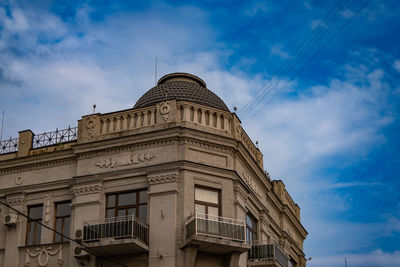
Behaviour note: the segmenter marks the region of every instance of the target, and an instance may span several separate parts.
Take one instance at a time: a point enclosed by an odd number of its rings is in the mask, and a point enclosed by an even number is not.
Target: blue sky
[[[194,73],[204,79],[209,87],[225,101],[231,110],[235,106],[247,132],[264,153],[264,165],[273,178],[283,180],[294,199],[301,207],[303,224],[309,232],[304,249],[307,257],[313,257],[308,266],[344,266],[344,256],[348,261],[348,266],[400,266],[400,137],[399,113],[400,109],[400,4],[396,1],[371,1],[357,14],[366,0],[310,1],[282,1],[187,1],[61,1],[0,1],[0,109],[6,111],[3,137],[17,137],[19,130],[30,129],[36,133],[77,125],[77,121],[82,115],[90,113],[95,102],[98,112],[108,112],[132,107],[138,98],[154,84],[154,60],[158,56],[158,75],[179,71]],[[300,44],[313,31],[326,33],[294,68],[291,72],[274,75],[281,65],[295,59]],[[258,89],[277,84],[265,98],[257,97]],[[336,23],[330,26],[326,14],[331,14]],[[250,113],[245,111],[246,103],[252,103]],[[334,35],[345,24],[345,28]],[[303,68],[301,62],[308,62]]]

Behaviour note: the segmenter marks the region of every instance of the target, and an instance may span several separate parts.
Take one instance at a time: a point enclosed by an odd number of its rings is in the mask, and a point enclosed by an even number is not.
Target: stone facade
[[[50,227],[58,227],[60,220],[69,224],[69,235],[79,243],[66,240],[56,241],[53,232],[42,227],[36,238],[37,244],[29,244],[33,225],[25,218],[1,204],[0,245],[0,266],[133,266],[291,266],[305,267],[303,243],[307,233],[300,221],[300,208],[291,198],[282,181],[272,181],[263,167],[262,154],[248,137],[235,113],[187,101],[170,99],[150,106],[108,113],[83,116],[78,122],[78,140],[32,149],[33,134],[30,130],[20,132],[18,152],[0,155],[0,200],[28,215],[30,207],[42,207],[41,222]],[[113,195],[125,192],[140,192],[147,200],[144,213],[145,219],[140,220],[137,216],[108,217],[109,201]],[[219,193],[218,217],[195,212],[195,191],[197,187]],[[69,220],[57,218],[56,204],[67,202],[70,207]],[[253,217],[256,240],[248,241],[245,219],[249,213]],[[5,223],[5,216],[17,216],[15,223]]]

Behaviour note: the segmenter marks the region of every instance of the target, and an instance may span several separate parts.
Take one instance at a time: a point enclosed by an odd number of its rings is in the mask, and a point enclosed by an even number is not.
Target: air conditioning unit
[[[16,213],[7,213],[9,214],[5,214],[5,216],[3,218],[3,224],[7,226],[11,227],[16,225],[18,216],[17,215]]]
[[[89,258],[89,254],[84,250],[83,251],[82,247],[76,246],[73,251],[74,257],[77,258],[81,259],[84,258]]]
[[[81,242],[82,240],[83,235],[83,231],[81,229],[77,229],[75,232],[75,239],[77,242]]]

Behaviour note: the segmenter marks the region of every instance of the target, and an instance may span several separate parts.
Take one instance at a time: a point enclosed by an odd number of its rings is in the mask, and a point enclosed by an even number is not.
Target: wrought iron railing
[[[0,154],[4,154],[8,153],[15,152],[18,150],[18,138],[13,138],[9,137],[11,138],[7,140],[0,141]]]
[[[217,216],[204,214],[200,213],[196,213],[196,214],[190,217],[186,222],[186,237],[187,239],[194,235],[212,236],[220,238],[234,240],[244,242],[245,240],[245,221],[239,220]]]
[[[288,267],[288,257],[286,253],[281,249],[279,245],[275,242],[260,241],[256,241],[251,244],[252,245],[250,250],[248,253],[248,260],[260,260],[258,261],[267,260],[275,260],[283,267]]]
[[[123,216],[121,217],[115,217],[102,219],[98,220],[88,221],[84,223],[83,232],[83,241],[87,242],[96,241],[100,241],[101,239],[112,238],[138,238],[148,245],[148,233],[149,233],[147,224],[142,222],[137,218],[133,216]]]
[[[4,154],[8,153],[17,152],[18,150],[18,138],[11,138],[10,136],[10,139],[1,141],[0,139],[0,154]]]
[[[56,131],[34,135],[32,147],[37,148],[49,146],[57,144],[69,142],[77,140],[78,131],[78,127],[69,128],[60,130],[56,129]]]

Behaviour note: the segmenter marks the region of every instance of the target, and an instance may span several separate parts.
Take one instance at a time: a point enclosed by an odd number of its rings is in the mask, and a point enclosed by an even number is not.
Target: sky
[[[17,137],[20,130],[31,129],[35,134],[75,126],[79,118],[92,112],[92,105],[96,104],[96,111],[103,113],[131,108],[139,97],[155,84],[155,60],[157,56],[157,77],[172,72],[189,72],[202,78],[210,89],[222,98],[231,110],[235,107],[247,133],[264,154],[264,166],[273,179],[283,180],[289,192],[301,208],[301,221],[309,233],[304,243],[306,257],[312,257],[307,266],[323,267],[344,266],[345,256],[349,267],[400,266],[400,118],[400,5],[398,1],[359,0],[311,1],[184,1],[0,1],[0,110],[5,110],[3,138]]]

